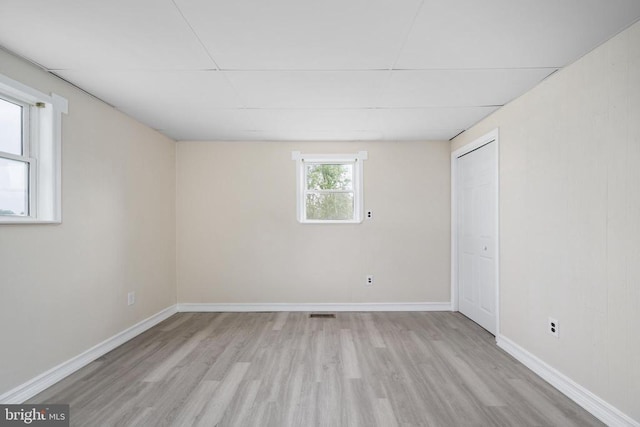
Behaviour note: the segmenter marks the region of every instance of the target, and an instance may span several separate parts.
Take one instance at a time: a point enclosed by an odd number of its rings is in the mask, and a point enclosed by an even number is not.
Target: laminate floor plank
[[[220,381],[201,381],[198,385],[194,392],[189,395],[189,398],[177,414],[173,422],[174,425],[179,426],[190,426],[195,424],[200,418],[208,403],[213,402],[214,393],[220,384]]]
[[[233,363],[233,365],[227,375],[216,389],[214,394],[204,407],[204,411],[197,424],[204,426],[215,426],[219,423],[233,399],[243,378],[247,371],[250,364],[245,362]]]
[[[389,400],[385,398],[378,398],[374,403],[375,424],[381,426],[398,427],[398,423]]]
[[[292,426],[361,426],[365,427],[438,426],[602,426],[599,421],[496,346],[493,336],[459,313],[439,312],[385,312],[337,313],[335,318],[310,318],[309,313],[293,312],[263,313],[178,313],[100,358],[31,399],[29,403],[70,403],[72,426]]]
[[[233,399],[230,404],[228,409],[225,413],[221,424],[225,425],[241,427],[247,425],[252,411],[261,382],[260,380],[253,380],[247,381],[246,379],[240,383],[237,393],[243,399]]]
[[[340,347],[342,350],[341,355],[342,369],[346,378],[356,379],[357,378],[361,378],[360,365],[359,367],[358,357],[353,340],[353,336],[350,329],[340,329]]]
[[[162,323],[162,326],[158,326],[158,330],[165,332],[173,330],[192,318],[194,314],[192,313],[186,313],[182,316],[173,316]]]

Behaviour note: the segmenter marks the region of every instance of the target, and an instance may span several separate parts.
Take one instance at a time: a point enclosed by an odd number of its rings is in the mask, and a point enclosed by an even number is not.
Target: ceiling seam
[[[416,21],[418,16],[421,11],[424,4],[424,0],[421,0],[416,10],[404,36],[404,39],[399,48],[396,56],[388,70],[388,74],[384,83],[380,87],[378,93],[373,102],[375,106],[379,106],[382,98],[390,85],[393,71],[402,53]],[[369,123],[373,118],[371,115],[371,111],[366,111],[365,123]],[[378,126],[375,126],[376,130],[384,137],[385,133],[384,129]]]
[[[207,55],[211,60],[215,66],[218,71],[220,68],[210,52],[198,35],[193,27],[187,19],[179,7],[176,3],[175,0],[171,0],[178,13],[179,13],[186,25],[187,25],[198,42],[204,50]]]
[[[218,64],[214,58],[212,54],[199,36],[178,5],[175,0],[171,0],[174,6],[185,22],[190,29],[194,36],[198,41],[201,46],[204,50],[215,66],[216,70],[220,72],[242,106],[246,107],[248,103],[246,101],[240,94],[236,87],[232,83],[229,78],[224,71]]]
[[[424,4],[424,0],[421,0],[420,4],[417,9],[409,26],[399,50],[393,63],[390,70],[394,70],[407,43],[409,37],[417,20],[417,18],[421,11]]]
[[[426,106],[408,107],[386,106],[375,106],[369,107],[365,106],[359,107],[334,107],[330,106],[324,107],[302,107],[298,106],[286,107],[244,107],[228,108],[224,107],[212,108],[209,110],[246,110],[250,111],[255,110],[269,110],[278,111],[301,110],[339,110],[343,111],[350,110],[420,110],[431,109],[454,108],[492,108],[505,106],[502,104],[481,104],[479,105],[440,105]]]
[[[492,67],[488,68],[484,67],[474,68],[393,68],[377,68],[345,69],[301,69],[287,68],[280,69],[276,68],[266,69],[218,68],[219,71],[230,72],[309,72],[376,72],[399,71],[483,71],[487,70],[494,71],[531,70],[553,70],[563,68],[559,66],[544,66],[540,67]]]

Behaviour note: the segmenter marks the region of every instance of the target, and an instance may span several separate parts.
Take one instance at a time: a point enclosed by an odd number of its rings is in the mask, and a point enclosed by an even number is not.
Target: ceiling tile
[[[195,110],[191,109],[155,111],[132,109],[121,109],[126,113],[157,130],[176,140],[279,141],[332,141],[377,140],[382,139],[382,133],[377,130],[355,130],[349,128],[357,121],[364,127],[367,112],[363,110],[347,111],[346,118],[343,110],[309,110],[302,112],[298,110],[266,110],[232,109]],[[291,122],[295,122],[296,126],[291,126]]]
[[[556,69],[491,69],[489,70],[447,70],[393,71],[390,81],[381,98],[380,105],[386,107],[480,106],[503,105],[533,87]]]
[[[225,69],[320,69],[325,70],[362,69],[389,69],[397,56],[421,1],[417,0],[328,0],[316,1],[282,0],[263,1],[247,0],[221,1],[199,0],[176,0],[176,3],[215,59],[218,65]]]
[[[389,141],[447,141],[463,131],[460,129],[428,129],[430,130],[404,128],[402,129],[388,130],[382,133],[384,140]]]
[[[382,133],[378,131],[306,131],[298,130],[284,129],[279,131],[255,131],[252,136],[252,140],[275,141],[376,141],[382,139]]]
[[[397,68],[415,69],[436,68],[513,68],[560,67],[566,65],[637,20],[640,15],[640,0],[616,0],[614,5],[611,1],[595,0],[583,0],[579,1],[557,0],[518,1],[508,0],[450,0],[437,2],[431,1],[425,2],[413,26],[397,64]]]
[[[130,69],[151,68],[182,69],[187,68],[202,69],[216,67],[171,0],[85,0],[81,1],[71,0],[3,0],[0,6],[0,41],[13,51],[40,64],[49,69],[93,69],[101,67]]]
[[[257,108],[338,108],[373,107],[389,77],[389,71],[235,71],[225,73],[248,107]]]
[[[452,132],[450,137],[471,126],[497,109],[499,107],[459,107],[457,108],[426,108],[404,109],[378,109],[370,111],[369,122],[370,129],[376,129],[381,131],[386,139],[429,139],[428,135],[440,134],[447,135]],[[408,138],[408,136],[415,136],[415,138]]]
[[[364,109],[253,109],[247,111],[256,130],[285,132],[289,131],[299,133],[299,132],[336,131],[363,131],[368,130],[367,126],[367,120],[370,110]]]
[[[92,71],[59,71],[55,73],[116,107],[136,109],[146,109],[160,112],[166,109],[174,109],[182,107],[192,109],[233,108],[242,107],[240,100],[222,72],[216,71],[161,71],[157,70],[111,71],[102,70]]]
[[[214,109],[210,110],[198,109],[179,109],[156,111],[151,111],[147,109],[129,108],[122,108],[121,110],[151,127],[158,130],[176,140],[245,140],[247,135],[255,134],[255,127],[251,122],[251,117],[246,113],[250,110],[234,109]]]

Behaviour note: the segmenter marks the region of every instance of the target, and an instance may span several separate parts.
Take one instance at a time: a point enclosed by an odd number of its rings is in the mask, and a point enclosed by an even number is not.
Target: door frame
[[[495,258],[496,300],[496,340],[500,332],[500,278],[499,274],[500,260],[500,238],[499,219],[500,215],[499,206],[499,189],[500,185],[499,176],[499,129],[497,128],[467,144],[451,153],[451,307],[452,311],[459,311],[458,272],[458,208],[457,204],[458,194],[457,187],[458,159],[464,155],[481,147],[490,143],[494,143],[493,149],[495,158],[495,178],[496,182],[495,207],[495,243],[496,247]]]

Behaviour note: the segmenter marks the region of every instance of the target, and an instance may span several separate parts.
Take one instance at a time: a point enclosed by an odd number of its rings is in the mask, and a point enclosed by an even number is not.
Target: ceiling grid
[[[176,140],[336,140],[441,140],[453,137],[638,20],[640,16],[640,3],[636,0],[536,0],[515,2],[511,0],[325,0],[231,0],[84,0],[3,0],[0,4],[0,44]]]

